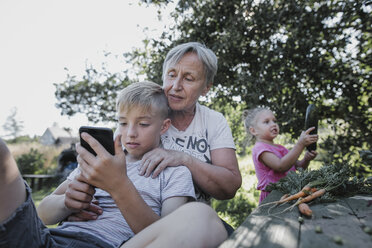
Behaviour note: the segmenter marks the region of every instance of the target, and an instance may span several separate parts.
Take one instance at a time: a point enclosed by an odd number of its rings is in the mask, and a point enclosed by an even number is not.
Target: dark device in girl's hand
[[[85,132],[89,134],[97,140],[110,154],[115,155],[114,146],[113,136],[113,132],[111,128],[97,127],[83,126],[79,128],[80,143],[81,145],[95,156],[97,155],[96,153],[86,141],[81,138],[81,132]]]
[[[315,127],[315,129],[309,133],[312,134],[317,134],[318,126],[318,117],[315,105],[311,104],[307,107],[305,118],[305,130],[309,129],[311,127]],[[307,150],[310,151],[315,151],[317,147],[317,146],[316,142],[307,146]]]

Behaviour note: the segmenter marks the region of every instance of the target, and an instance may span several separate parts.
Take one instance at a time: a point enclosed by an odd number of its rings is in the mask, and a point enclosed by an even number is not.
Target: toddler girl
[[[257,190],[261,190],[259,204],[270,192],[266,191],[265,189],[268,184],[276,182],[287,175],[288,171],[301,167],[306,169],[311,161],[318,155],[316,151],[307,152],[302,160],[299,161],[298,159],[305,147],[318,141],[318,135],[310,135],[309,133],[316,128],[312,127],[307,130],[302,132],[296,144],[290,151],[283,146],[274,143],[274,139],[279,135],[279,128],[275,116],[268,108],[258,107],[251,110],[245,110],[243,113],[244,123],[247,134],[256,139],[256,142],[252,150],[252,156],[258,180]]]

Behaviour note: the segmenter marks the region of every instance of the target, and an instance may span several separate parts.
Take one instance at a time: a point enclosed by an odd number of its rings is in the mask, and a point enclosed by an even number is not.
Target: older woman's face
[[[186,53],[182,58],[176,65],[172,65],[167,68],[166,75],[164,75],[164,79],[163,86],[165,93],[168,99],[169,103],[171,109],[177,111],[194,111],[195,106],[198,99],[201,95],[205,95],[209,90],[211,85],[206,85],[205,80],[205,76],[203,64],[195,53]]]

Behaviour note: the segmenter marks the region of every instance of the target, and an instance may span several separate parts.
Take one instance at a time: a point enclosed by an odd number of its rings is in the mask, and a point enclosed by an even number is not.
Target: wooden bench
[[[33,189],[35,189],[35,181],[37,185],[37,190],[40,190],[42,188],[43,182],[44,181],[48,179],[56,177],[54,176],[56,175],[38,174],[25,174],[21,176],[24,178],[22,179],[29,180],[30,182],[30,187]]]
[[[366,248],[372,247],[372,236],[364,231],[364,227],[372,228],[372,206],[370,202],[372,199],[372,195],[357,195],[352,197],[340,198],[334,202],[324,203],[310,204],[313,214],[312,218],[307,218],[303,217],[303,223],[300,223],[298,219],[300,215],[296,207],[291,211],[279,213],[289,206],[289,203],[269,210],[270,205],[254,210],[248,217],[219,248],[299,248],[304,248],[323,247],[336,248],[340,247],[347,248]],[[262,204],[279,200],[282,195],[279,191],[273,191],[263,202]],[[342,245],[335,242],[336,237],[342,238]],[[322,231],[320,233],[315,230],[319,227]]]

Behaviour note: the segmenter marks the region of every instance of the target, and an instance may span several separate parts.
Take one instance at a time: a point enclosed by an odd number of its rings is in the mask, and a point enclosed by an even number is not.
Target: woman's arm
[[[236,154],[234,149],[230,148],[224,148],[216,149],[211,151],[211,164],[204,162],[190,155],[180,151],[168,150],[158,148],[149,152],[143,158],[144,163],[140,172],[142,175],[149,176],[154,170],[153,177],[156,177],[162,170],[168,166],[172,166],[185,165],[191,172],[194,182],[205,192],[217,199],[223,200],[234,198],[236,191],[241,187],[242,180],[238,165]]]

